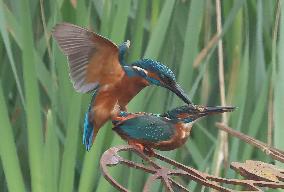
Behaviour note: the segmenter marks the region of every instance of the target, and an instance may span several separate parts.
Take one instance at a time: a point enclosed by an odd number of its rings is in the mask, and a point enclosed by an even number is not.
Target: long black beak
[[[192,102],[187,95],[183,90],[179,84],[174,84],[176,85],[166,87],[173,92],[179,97],[186,103],[189,104],[193,104]]]
[[[236,108],[237,107],[229,106],[219,106],[209,107],[199,106],[197,105],[195,106],[198,112],[197,113],[198,115],[196,116],[200,117],[216,114],[228,112],[231,112],[235,110]]]

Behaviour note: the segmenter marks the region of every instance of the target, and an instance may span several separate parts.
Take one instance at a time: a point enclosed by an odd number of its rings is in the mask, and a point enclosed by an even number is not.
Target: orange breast
[[[168,141],[161,142],[153,145],[155,147],[152,147],[163,151],[167,151],[175,149],[183,145],[187,140],[190,134],[191,128],[192,127],[191,125],[185,126],[185,124],[181,123],[179,123],[175,125],[176,129],[176,132],[173,138],[172,138]]]
[[[138,77],[129,77],[126,75],[124,75],[124,76],[120,82],[116,87],[116,89],[115,91],[118,97],[118,101],[120,106],[124,107],[129,103],[131,99],[135,96],[145,87],[149,85],[149,84],[145,79]]]
[[[111,118],[114,109],[116,104],[118,103],[121,108],[124,109],[125,107],[133,97],[139,93],[144,87],[148,85],[147,81],[141,78],[136,77],[130,78],[125,75],[124,76],[120,81],[115,84],[106,85],[100,88],[98,93],[93,104],[92,110],[94,111],[94,133],[95,131],[94,137],[102,125]]]

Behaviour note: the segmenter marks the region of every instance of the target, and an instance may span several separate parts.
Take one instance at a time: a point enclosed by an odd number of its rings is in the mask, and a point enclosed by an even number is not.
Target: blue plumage
[[[182,120],[182,122],[187,123],[193,122],[198,116],[194,115],[199,113],[196,113],[196,110],[193,106],[192,108],[187,106],[182,106],[173,109],[161,115],[161,117],[166,117],[173,120],[177,122]],[[180,115],[183,114],[192,114],[187,116],[186,118],[179,118],[179,114]]]
[[[167,82],[171,83],[175,83],[176,81],[175,75],[172,71],[171,69],[159,62],[151,59],[142,59],[133,63],[132,66],[136,66],[146,70],[146,71],[151,72],[157,74],[160,78],[162,80],[167,80]],[[149,78],[147,79],[151,81],[151,79]],[[152,83],[156,84],[155,82]]]
[[[186,105],[184,106],[178,107],[163,114],[139,113],[131,113],[120,111],[117,116],[113,118],[113,122],[114,126],[113,130],[117,132],[123,139],[128,141],[128,143],[137,147],[142,150],[147,149],[151,152],[151,148],[162,150],[172,150],[177,148],[183,145],[187,140],[190,134],[191,129],[194,122],[199,118],[213,114],[216,114],[233,111],[236,107],[212,107],[196,105]]]
[[[114,130],[123,134],[127,136],[127,137],[134,138],[139,140],[143,140],[151,142],[157,142],[169,140],[174,134],[175,130],[173,126],[175,126],[169,122],[164,118],[160,118],[157,116],[145,114],[146,115],[139,115],[135,117],[123,122],[115,127],[114,126]]]
[[[94,93],[93,93],[91,102],[88,108],[88,110],[85,114],[84,124],[83,139],[83,143],[85,146],[87,151],[89,151],[92,145],[93,136],[94,132],[94,111],[93,113],[92,108],[93,102],[94,102],[99,88],[97,88]]]
[[[143,78],[147,81],[149,85],[155,85],[164,87],[168,89],[174,93],[179,97],[186,103],[188,104],[192,104],[191,100],[188,97],[181,87],[176,81],[175,75],[174,74],[171,69],[159,62],[151,59],[143,59],[136,61],[131,65],[126,65],[124,62],[123,67],[123,68],[128,77],[132,77],[134,76]]]
[[[125,59],[125,55],[130,45],[130,41],[129,40],[125,42],[124,42],[121,44],[120,44],[118,48],[119,52],[119,61],[122,66],[127,66]]]
[[[91,110],[91,106],[89,106],[88,111],[85,113],[84,126],[83,140],[83,144],[85,145],[87,151],[89,151],[91,147],[92,143],[93,131],[93,125],[94,125],[92,121],[89,120],[89,113]]]
[[[121,109],[125,109],[130,100],[140,92],[144,87],[152,85],[161,86],[171,91],[188,104],[192,102],[178,84],[172,71],[161,63],[150,59],[143,59],[135,62],[131,65],[127,65],[125,56],[130,46],[129,39],[118,46],[110,40],[96,33],[75,25],[67,23],[62,23],[55,26],[53,30],[52,34],[62,51],[68,58],[70,77],[73,83],[75,90],[82,93],[86,93],[95,90],[92,100],[84,119],[83,143],[89,151],[95,138],[100,129],[112,116],[117,103]],[[98,85],[100,88],[98,92]]]

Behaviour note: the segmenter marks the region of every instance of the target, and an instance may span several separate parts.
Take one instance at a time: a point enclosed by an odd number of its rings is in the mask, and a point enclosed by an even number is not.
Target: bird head
[[[119,60],[122,65],[126,65],[124,60],[125,56],[126,53],[130,46],[130,41],[128,40],[125,42],[124,42],[118,46],[119,54]]]
[[[184,101],[185,103],[190,104],[192,103],[185,92],[183,91],[181,87],[176,81],[176,79],[174,73],[168,67],[157,61],[156,61],[149,59],[142,59],[132,64],[132,68],[135,72],[135,73],[143,78],[151,85],[155,85],[164,87],[168,89],[174,93]]]
[[[188,105],[184,106],[181,106],[169,111],[162,115],[164,117],[175,120],[182,121],[185,123],[188,123],[193,122],[198,119],[205,116],[222,113],[226,112],[230,112],[234,111],[235,107],[229,106],[217,106],[211,107],[207,106],[195,105]]]

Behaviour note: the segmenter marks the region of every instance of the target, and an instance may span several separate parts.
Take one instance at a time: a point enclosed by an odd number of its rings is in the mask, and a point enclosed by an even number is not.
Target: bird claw
[[[152,149],[148,147],[144,147],[144,151],[143,152],[150,157],[153,157],[155,153],[154,153],[153,149]]]
[[[133,146],[138,150],[141,152],[144,152],[144,146],[141,144],[134,141],[129,140],[128,143],[129,145]]]
[[[146,147],[142,144],[138,143],[134,141],[130,141],[132,140],[128,141],[128,144],[135,147],[138,151],[143,153],[150,157],[153,157],[155,153],[154,153],[153,149],[152,149],[148,147]]]

